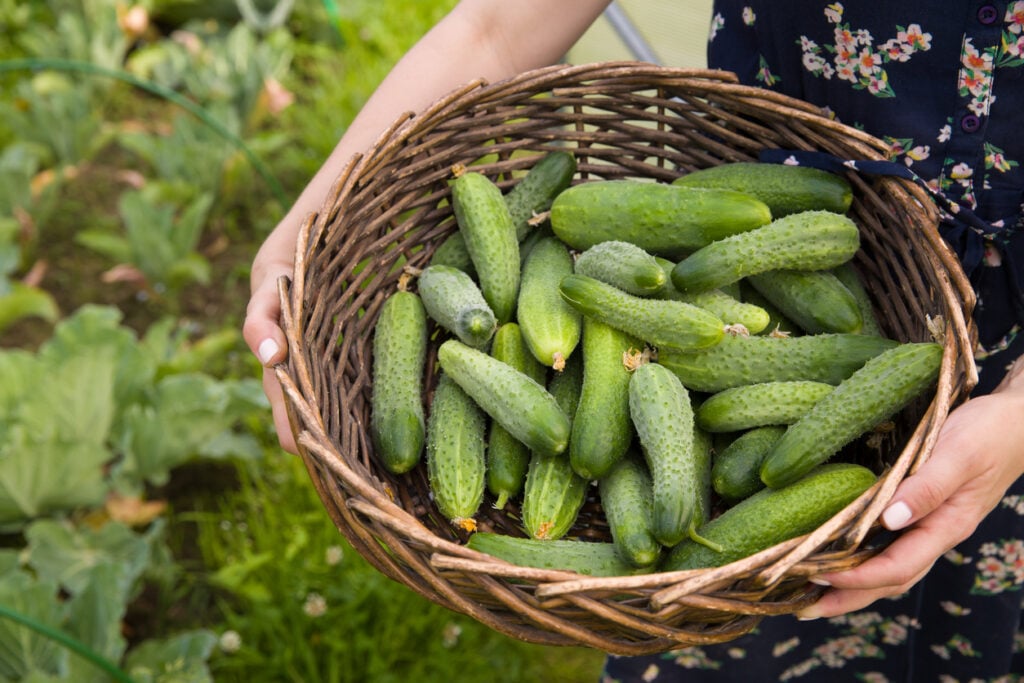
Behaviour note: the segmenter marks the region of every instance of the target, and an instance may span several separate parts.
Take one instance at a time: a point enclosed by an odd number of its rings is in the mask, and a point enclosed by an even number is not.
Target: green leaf
[[[196,630],[176,635],[163,640],[147,640],[129,652],[125,660],[125,666],[130,676],[138,683],[213,683],[207,663],[217,641],[216,634],[207,630]]]
[[[0,675],[8,679],[19,680],[34,669],[50,674],[62,673],[67,665],[68,652],[52,640],[15,621],[0,616]],[[57,600],[57,587],[53,582],[37,579],[23,571],[6,573],[0,580],[0,601],[5,607],[48,627],[59,629],[63,620],[65,609]]]
[[[127,598],[121,591],[123,569],[109,562],[104,562],[97,565],[90,573],[90,580],[86,586],[68,601],[69,612],[65,630],[92,650],[112,662],[119,662],[126,648],[126,641],[122,634],[122,621],[126,612]],[[82,683],[107,683],[110,677],[92,662],[80,657],[70,657],[69,662],[69,679]]]
[[[15,323],[29,317],[35,317],[52,323],[59,317],[59,310],[55,300],[49,293],[43,290],[25,285],[19,282],[14,282],[6,295],[0,296],[0,331],[3,331]]]
[[[131,245],[124,237],[100,230],[83,230],[75,235],[75,242],[118,263],[127,263],[131,261],[132,254]]]

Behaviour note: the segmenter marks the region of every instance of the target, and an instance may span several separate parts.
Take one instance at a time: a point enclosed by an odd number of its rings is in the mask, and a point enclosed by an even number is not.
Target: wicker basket
[[[849,175],[856,193],[851,215],[863,231],[862,248],[854,261],[867,283],[885,334],[906,342],[942,338],[946,351],[936,392],[903,410],[889,431],[844,452],[843,457],[866,464],[882,475],[877,485],[816,531],[721,568],[610,578],[516,567],[464,547],[465,538],[435,511],[423,466],[397,478],[377,466],[369,437],[371,338],[379,307],[396,286],[402,261],[422,267],[455,224],[447,201],[451,166],[473,163],[507,190],[541,153],[557,148],[574,151],[581,179],[635,177],[667,181],[686,171],[732,161],[755,159],[763,148],[818,150],[847,159],[884,159],[887,149],[881,141],[829,119],[816,108],[770,92],[737,84],[731,74],[629,62],[543,68],[497,84],[473,83],[394,125],[366,155],[354,158],[341,173],[321,212],[302,224],[293,279],[281,282],[283,317],[291,358],[277,369],[301,455],[327,512],[348,541],[381,572],[432,600],[519,639],[548,645],[580,645],[622,655],[662,652],[688,645],[725,642],[748,632],[765,616],[791,613],[817,599],[820,589],[806,579],[818,571],[851,567],[876,551],[877,518],[899,482],[925,460],[947,412],[966,396],[977,380],[972,354],[976,334],[969,317],[975,298],[956,260],[936,232],[937,214],[927,193],[907,181]],[[610,540],[597,500],[589,499],[569,536]],[[482,529],[521,535],[514,514],[494,510],[486,499],[478,521]]]

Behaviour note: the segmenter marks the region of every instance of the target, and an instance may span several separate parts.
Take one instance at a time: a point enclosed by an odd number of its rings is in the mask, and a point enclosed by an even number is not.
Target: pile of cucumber
[[[936,382],[943,353],[940,343],[901,343],[883,336],[851,260],[861,245],[859,229],[847,215],[853,194],[845,178],[815,169],[774,164],[730,163],[689,173],[670,183],[627,179],[578,182],[573,154],[560,150],[546,154],[505,194],[486,176],[469,168],[454,168],[451,201],[458,229],[382,306],[373,341],[372,439],[379,462],[392,473],[406,473],[425,459],[434,505],[447,520],[469,533],[468,545],[518,564],[606,575],[718,566],[815,529],[874,484],[877,474],[858,464],[825,461],[899,411]],[[498,509],[516,500],[523,537],[476,530],[475,518],[488,493]],[[594,485],[612,538],[601,543],[567,538]],[[440,328],[437,384],[428,403],[424,398],[430,320]]]

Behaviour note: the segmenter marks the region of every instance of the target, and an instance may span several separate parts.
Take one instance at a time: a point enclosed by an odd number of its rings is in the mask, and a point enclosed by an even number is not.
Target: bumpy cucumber
[[[521,249],[526,238],[534,233],[532,222],[535,214],[547,210],[555,196],[569,185],[576,171],[576,159],[570,152],[560,150],[545,154],[504,196]],[[456,230],[435,250],[430,263],[449,265],[463,270],[472,275],[476,273],[462,233]]]
[[[559,288],[564,299],[585,316],[622,330],[659,348],[667,347],[685,350],[692,350],[710,347],[719,342],[725,334],[723,321],[709,311],[681,301],[642,298],[630,294],[596,279],[581,275],[571,275],[562,279]]]
[[[521,243],[532,230],[531,221],[535,215],[549,209],[554,199],[570,185],[577,169],[577,164],[574,154],[565,150],[556,150],[544,154],[510,190],[505,196],[506,203],[516,231],[517,238]]]
[[[585,250],[576,257],[575,270],[577,274],[589,276],[610,284],[628,293],[640,296],[652,295],[662,289],[667,280],[666,273],[654,256],[633,244],[612,240],[599,243]]]
[[[494,506],[501,510],[509,499],[518,496],[523,487],[530,459],[530,450],[523,442],[513,436],[497,422],[492,422],[488,438],[487,457],[487,489],[496,498]],[[500,327],[495,334],[491,350],[491,356],[524,373],[540,384],[545,382],[544,368],[533,356],[524,344],[518,325],[511,321]]]
[[[759,334],[772,336],[798,336],[804,332],[776,306],[769,301],[745,279],[732,286],[739,290],[735,296],[740,300],[750,305],[756,306],[768,314],[769,322]]]
[[[836,385],[862,366],[867,360],[900,344],[895,340],[876,336],[842,333],[824,333],[792,337],[750,336],[746,337],[728,335],[718,344],[706,350],[691,352],[668,350],[659,353],[658,361],[674,372],[688,389],[713,393],[737,386],[775,381],[808,380]]]
[[[575,472],[564,454],[551,455],[534,452],[531,456],[521,507],[521,516],[524,528],[531,538],[552,540],[562,537],[572,527],[585,500],[589,483]],[[548,389],[561,409],[568,415],[574,415],[579,402],[582,385],[582,362],[578,356],[568,362],[565,369],[551,379]]]
[[[698,498],[704,494],[700,488],[703,477],[696,467],[694,414],[689,394],[676,377],[664,367],[653,363],[646,363],[634,370],[629,385],[630,414],[638,436],[652,480],[653,519],[653,532],[656,539],[665,546],[673,546],[684,538],[691,529]]]
[[[880,325],[874,311],[873,303],[865,288],[862,280],[858,272],[854,267],[851,260],[835,268],[831,271],[850,292],[856,301],[860,310],[862,321],[861,334],[883,336]]]
[[[651,567],[634,567],[621,558],[615,544],[610,542],[581,541],[568,539],[552,540],[539,540],[489,532],[477,532],[468,539],[467,547],[506,561],[518,566],[572,571],[584,575],[602,577],[637,575],[652,571]]]
[[[661,547],[653,533],[653,504],[651,479],[644,463],[638,457],[630,455],[622,459],[598,482],[601,503],[612,537],[622,556],[631,566],[641,567],[653,565],[660,557]]]
[[[479,172],[455,168],[456,177],[452,183],[452,207],[460,230],[473,263],[483,296],[501,323],[513,319],[520,280],[519,246],[515,227],[501,191],[495,183]]]
[[[823,270],[835,267],[853,257],[860,245],[859,228],[846,216],[826,211],[808,211],[776,219],[764,226],[716,241],[694,252],[679,262],[672,271],[672,282],[682,292],[706,291],[739,281],[748,276],[767,271],[785,269]]]
[[[899,411],[936,381],[942,360],[943,346],[934,342],[903,343],[871,359],[813,406],[804,416],[791,425],[766,458],[761,470],[762,481],[768,486],[775,488],[787,485],[836,453],[844,446]]]
[[[807,413],[815,404],[835,389],[833,385],[819,382],[797,380],[760,383],[740,386],[718,392],[706,399],[696,411],[697,424],[703,429],[714,433],[746,430],[755,427],[770,425],[784,425],[793,423]]]
[[[852,202],[852,189],[848,181],[839,175],[815,168],[791,165],[750,162],[733,162],[710,167],[691,172],[674,180],[673,184],[685,186],[736,190],[749,194],[766,203],[775,218],[810,210],[826,210],[838,213],[847,213]]]
[[[561,453],[567,447],[571,428],[570,420],[544,386],[538,383],[523,372],[478,350],[450,338],[439,346],[437,354],[438,363],[445,372],[476,401],[485,412],[515,437],[534,450],[551,455]]]
[[[569,449],[569,458],[574,470],[586,479],[599,479],[608,473],[613,465],[625,455],[634,435],[629,411],[628,392],[630,373],[623,361],[625,354],[639,352],[643,345],[640,340],[627,333],[590,318],[584,318],[582,348],[583,382],[579,404],[574,416]]]
[[[463,271],[447,265],[430,265],[418,275],[417,288],[427,313],[431,319],[465,343],[476,348],[485,348],[490,341],[497,327],[496,317],[475,282]]]
[[[773,425],[754,428],[743,433],[731,442],[714,460],[711,476],[712,488],[728,503],[732,504],[755,493],[765,487],[760,478],[760,468],[768,452],[785,431],[785,426]]]
[[[545,237],[535,244],[524,261],[517,310],[517,318],[524,338],[533,355],[544,365],[560,370],[580,342],[582,326],[581,314],[562,298],[559,291],[559,284],[563,278],[573,273],[573,259],[567,247],[555,237]]]
[[[828,271],[776,270],[749,276],[744,280],[779,309],[790,320],[805,332],[812,334],[831,332],[859,333],[863,325],[861,310],[855,298],[833,273]]]
[[[427,319],[423,304],[417,294],[399,290],[390,295],[383,305],[374,330],[373,346],[371,435],[377,454],[385,468],[392,473],[406,473],[420,461],[425,442],[425,421],[423,405],[423,377],[427,346]]]
[[[659,257],[655,257],[665,274],[665,281],[661,289],[652,295],[655,298],[682,301],[703,308],[722,320],[727,325],[741,325],[751,334],[757,334],[764,330],[771,321],[770,314],[763,308],[755,304],[742,301],[724,289],[714,289],[703,292],[683,293],[676,289],[671,280],[671,273],[676,264],[670,260]]]
[[[713,190],[675,186],[665,183],[625,180],[598,180],[577,184],[563,191],[552,203],[550,221],[556,235],[574,249],[583,250],[603,241],[618,240],[632,243],[653,254],[674,258],[728,235],[746,231],[765,224],[771,220],[770,208],[762,202],[746,194],[727,190]]]
[[[698,530],[699,535],[722,548],[719,552],[708,545],[686,540],[674,547],[659,569],[666,571],[721,566],[748,556],[782,542],[811,532],[839,512],[874,484],[878,477],[870,470],[857,464],[835,463],[822,466],[790,485],[779,489],[763,489],[726,510]]]
[[[454,525],[467,530],[474,530],[476,525],[473,519],[482,501],[485,489],[485,436],[487,420],[480,408],[454,381],[442,372],[435,387],[427,429],[427,472],[434,501],[439,511]]]

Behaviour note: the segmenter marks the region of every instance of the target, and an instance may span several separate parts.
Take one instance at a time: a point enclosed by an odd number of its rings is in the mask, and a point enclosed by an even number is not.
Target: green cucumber
[[[540,540],[490,532],[478,532],[470,536],[466,546],[518,566],[543,569],[572,571],[586,576],[605,577],[637,575],[652,572],[652,567],[634,567],[622,559],[615,544],[610,542],[585,541],[568,539],[552,540]]]
[[[423,404],[423,380],[427,349],[427,316],[422,302],[416,294],[400,290],[390,295],[382,306],[374,331],[373,343],[371,435],[377,455],[387,471],[398,474],[409,471],[419,462],[425,445],[425,420]]]
[[[851,260],[835,268],[831,271],[850,292],[857,303],[861,313],[862,323],[860,334],[883,336],[879,322],[875,314],[872,300],[865,288],[860,275],[853,265]]]
[[[488,438],[487,457],[487,489],[495,498],[494,508],[503,509],[508,500],[519,495],[523,487],[530,459],[530,449],[521,441],[513,436],[497,422],[492,422]],[[519,326],[511,321],[501,326],[495,334],[490,353],[492,357],[503,362],[524,373],[540,384],[545,382],[544,368],[533,356],[524,344]]]
[[[775,219],[770,223],[752,230],[718,240],[692,253],[677,264],[671,274],[673,284],[681,292],[705,291],[733,283],[751,275],[768,271],[785,269],[824,270],[840,265],[853,257],[860,245],[860,234],[857,225],[847,216],[826,211],[808,211]]]
[[[577,474],[564,454],[553,455],[535,452],[531,456],[521,507],[521,517],[524,528],[531,538],[552,540],[564,536],[576,521],[579,511],[586,499],[589,482]],[[548,390],[564,413],[571,416],[576,412],[582,388],[582,362],[578,356],[569,361],[563,371],[554,375],[549,384]]]
[[[728,235],[746,231],[768,223],[771,219],[770,209],[762,202],[746,194],[727,190],[709,190],[634,179],[595,180],[574,185],[558,195],[552,204],[550,218],[553,232],[572,248],[581,251],[603,241],[618,240],[631,243],[653,254],[673,259]]]
[[[699,536],[720,546],[720,552],[707,545],[686,539],[671,550],[658,570],[670,571],[721,566],[744,558],[782,542],[812,532],[846,507],[877,481],[876,475],[867,467],[846,463],[835,463],[821,466],[790,485],[779,489],[764,489],[737,503],[698,529]]]
[[[556,195],[569,186],[576,171],[576,159],[570,152],[559,150],[543,155],[504,196],[521,250],[528,249],[529,245],[524,243],[528,237],[534,234],[533,219],[536,214],[547,210]],[[454,266],[472,275],[476,274],[472,260],[461,232],[455,231],[440,244],[432,256],[430,263]]]
[[[555,237],[546,237],[537,242],[530,251],[523,265],[517,309],[517,318],[527,345],[533,354],[543,365],[560,370],[580,342],[582,326],[582,316],[561,297],[558,286],[562,279],[573,273],[573,259],[567,247]]]
[[[637,297],[596,279],[582,275],[571,275],[562,279],[559,289],[563,298],[583,315],[624,331],[659,348],[667,347],[685,350],[706,348],[717,344],[725,334],[724,323],[716,316],[706,310],[685,302]]]
[[[632,455],[628,455],[613,466],[607,475],[598,481],[600,499],[613,541],[618,548],[621,555],[632,567],[652,566],[660,557],[661,547],[653,533],[653,503],[651,477],[642,460]]]
[[[588,248],[578,255],[575,262],[575,273],[595,278],[633,295],[642,296],[654,294],[663,288],[667,280],[666,273],[654,256],[637,246],[627,242],[609,240]]]
[[[427,469],[429,484],[436,507],[452,525],[468,531],[474,530],[476,526],[474,518],[482,501],[485,489],[485,437],[487,418],[476,403],[450,378],[442,372],[435,387],[427,429]]]
[[[696,411],[696,419],[699,427],[713,433],[741,431],[760,426],[791,424],[808,412],[816,403],[833,391],[837,387],[821,382],[796,380],[759,383],[734,387],[714,394],[707,398]]]
[[[517,240],[522,242],[533,229],[532,221],[537,214],[549,210],[554,199],[563,191],[568,188],[577,170],[576,158],[571,152],[564,150],[555,150],[544,154],[506,194],[505,199],[511,217],[516,230]]]
[[[712,393],[738,386],[775,381],[808,380],[836,385],[862,366],[866,361],[899,344],[896,340],[881,337],[842,333],[823,333],[793,337],[777,336],[727,336],[718,344],[708,349],[694,352],[680,352],[669,349],[659,353],[657,361],[673,371],[689,390]]]
[[[463,271],[448,265],[431,265],[421,271],[417,279],[417,288],[427,313],[431,319],[465,343],[476,348],[485,348],[492,338],[497,326],[496,317],[475,282]]]
[[[583,322],[582,349],[583,380],[579,404],[574,415],[569,448],[569,459],[573,468],[579,475],[588,479],[600,479],[626,454],[634,435],[629,411],[628,392],[630,373],[623,360],[627,354],[640,352],[644,343],[629,334],[590,318],[585,318]]]
[[[810,210],[826,210],[842,214],[848,211],[852,202],[852,189],[848,181],[839,175],[811,167],[757,162],[732,162],[692,171],[674,180],[672,184],[684,186],[735,190],[751,195],[767,204],[775,218]]]
[[[495,183],[481,173],[457,167],[451,187],[453,211],[475,269],[481,291],[500,323],[510,321],[514,316],[520,277],[519,247],[515,227],[501,191]]]
[[[655,257],[666,276],[662,289],[653,294],[653,298],[677,300],[703,308],[722,320],[724,324],[729,326],[742,325],[749,334],[758,334],[766,328],[771,321],[770,313],[758,305],[742,301],[725,289],[714,289],[703,292],[683,293],[676,289],[671,280],[671,272],[677,263],[661,257]]]
[[[545,387],[523,372],[478,350],[453,339],[441,343],[437,355],[439,366],[474,399],[487,414],[515,437],[534,450],[547,454],[558,454],[565,450],[568,444],[571,426],[569,419]]]
[[[712,489],[729,504],[734,504],[765,487],[760,478],[760,468],[769,450],[783,434],[786,428],[778,424],[754,428],[741,434],[727,446],[722,451],[714,460],[711,477]]]
[[[853,295],[831,271],[777,270],[749,276],[746,280],[749,284],[774,305],[790,320],[806,333],[813,334],[832,332],[859,333],[864,325],[860,307]]]
[[[740,291],[734,296],[740,300],[750,305],[755,306],[767,313],[769,320],[766,326],[759,334],[764,334],[770,336],[798,336],[804,332],[774,305],[769,301],[746,280],[743,280],[733,286]]]
[[[644,363],[634,370],[629,385],[630,412],[652,481],[652,515],[653,535],[664,546],[674,546],[692,531],[693,516],[701,496],[702,475],[698,470],[698,459],[695,453],[695,433],[694,414],[689,394],[676,377],[664,367],[653,363]]]
[[[775,488],[787,485],[836,453],[844,446],[898,412],[935,382],[938,376],[943,356],[943,346],[932,341],[901,344],[871,359],[816,404],[802,417],[791,425],[766,458],[761,470],[762,481],[768,486]]]

